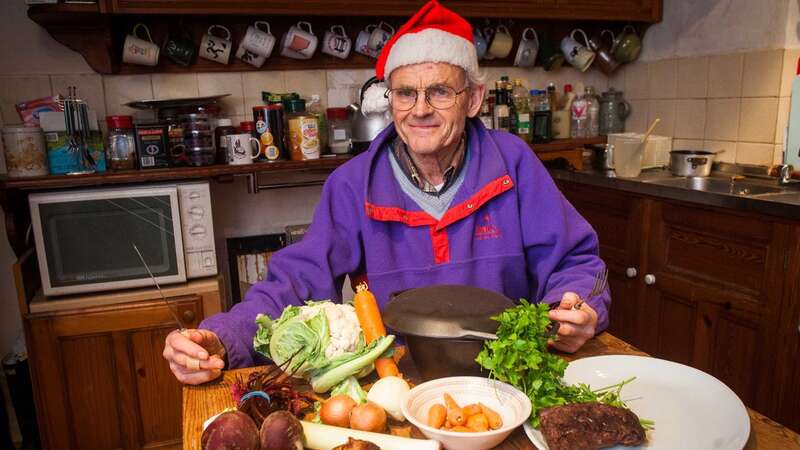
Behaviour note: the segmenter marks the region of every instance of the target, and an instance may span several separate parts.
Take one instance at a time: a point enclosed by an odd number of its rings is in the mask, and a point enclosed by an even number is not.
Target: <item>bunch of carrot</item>
[[[381,317],[377,302],[374,296],[368,289],[367,284],[363,282],[356,286],[356,292],[353,303],[361,327],[367,344],[382,336],[386,336],[386,330]],[[374,363],[376,371],[381,379],[387,376],[399,376],[399,371],[394,359],[390,357],[383,357],[377,359]]]
[[[475,403],[460,407],[455,401],[449,393],[443,393],[445,405],[439,404],[438,403],[431,406],[428,412],[428,425],[434,428],[460,432],[479,432],[498,429],[502,426],[502,419],[498,413],[482,403]]]

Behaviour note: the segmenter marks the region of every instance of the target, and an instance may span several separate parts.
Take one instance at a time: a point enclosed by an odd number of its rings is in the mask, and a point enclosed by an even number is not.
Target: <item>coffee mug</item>
[[[191,37],[185,29],[181,28],[177,32],[169,34],[163,45],[163,49],[167,57],[172,61],[178,64],[186,66],[190,65],[195,54],[195,50],[194,43]]]
[[[388,40],[390,40],[395,31],[393,27],[385,22],[381,21],[376,28],[372,32],[368,44],[371,49],[377,54],[379,54]]]
[[[610,48],[610,44],[603,40],[603,35],[609,32],[612,36],[611,42],[613,43],[613,33],[609,30],[603,30],[600,35],[595,35],[590,38],[588,42],[590,49],[596,53],[595,65],[597,66],[600,71],[607,75],[609,75],[617,69],[620,65],[619,61],[617,61],[611,53]]]
[[[582,72],[586,71],[595,59],[595,53],[588,49],[588,39],[584,31],[580,29],[576,29],[571,32],[571,34],[563,39],[561,43],[561,49],[567,61]],[[582,35],[586,45],[580,44],[575,38],[576,32]]]
[[[255,54],[247,50],[242,46],[240,45],[236,53],[236,57],[244,62],[253,66],[259,68],[264,64],[267,58],[264,56]]]
[[[243,39],[241,45],[247,51],[253,54],[262,56],[268,59],[273,50],[276,39],[271,33],[269,23],[265,21],[256,21],[253,25],[249,26]]]
[[[301,21],[291,27],[283,36],[281,46],[281,55],[296,59],[310,59],[313,55],[318,44],[318,39],[313,33],[310,22]],[[303,29],[304,25],[307,30]]]
[[[371,57],[377,58],[379,54],[369,47],[369,41],[371,37],[372,33],[377,26],[373,24],[371,24],[366,26],[364,30],[360,31],[357,37],[355,44],[355,52]]]
[[[261,147],[258,139],[254,138],[250,133],[243,133],[241,134],[232,134],[225,137],[227,141],[227,154],[228,164],[233,165],[248,164],[259,157],[261,151]],[[249,146],[250,151],[247,150]]]
[[[486,39],[481,31],[477,27],[473,31],[473,38],[476,49],[477,56],[479,60],[484,58],[488,47]]]
[[[629,63],[637,59],[641,50],[641,40],[637,34],[635,28],[631,25],[626,25],[622,32],[616,39],[612,51],[613,56],[621,63]]]
[[[219,25],[213,25],[208,28],[207,34],[204,35],[201,41],[200,51],[199,55],[204,58],[223,64],[228,64],[231,52],[232,43],[231,38],[231,33],[226,27]],[[215,35],[213,33],[215,29],[224,32],[224,37]]]
[[[519,44],[514,63],[515,66],[522,67],[533,67],[535,63],[539,48],[539,43],[538,36],[533,28],[527,27],[523,32],[521,40]],[[527,37],[529,33],[534,37],[532,38]]]
[[[504,58],[508,56],[513,46],[513,39],[508,29],[505,25],[498,25],[488,45],[488,49],[487,53],[494,58]]]
[[[340,25],[333,25],[330,30],[325,33],[323,40],[322,52],[341,59],[346,59],[350,54],[352,46],[352,42],[346,34],[344,27]]]
[[[159,47],[153,43],[148,27],[140,23],[134,26],[131,34],[127,36],[124,42],[122,59],[124,63],[152,66],[157,65],[160,51]],[[140,37],[138,33],[139,29],[143,29],[147,40]]]

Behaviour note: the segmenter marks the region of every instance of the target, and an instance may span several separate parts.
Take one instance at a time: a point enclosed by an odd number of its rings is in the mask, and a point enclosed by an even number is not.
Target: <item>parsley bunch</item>
[[[600,402],[614,406],[626,408],[625,404],[620,397],[620,389],[635,378],[629,379],[615,385],[593,390],[586,384],[571,386],[564,384],[563,375],[568,363],[560,357],[549,352],[547,345],[548,338],[546,332],[550,320],[548,315],[549,305],[543,303],[532,305],[522,298],[520,304],[504,311],[499,315],[491,318],[499,322],[496,340],[488,340],[476,359],[479,364],[490,372],[490,377],[513,385],[525,393],[532,402],[531,424],[538,429],[540,411],[545,408],[573,403]],[[642,424],[647,428],[652,426],[652,422],[641,420]]]

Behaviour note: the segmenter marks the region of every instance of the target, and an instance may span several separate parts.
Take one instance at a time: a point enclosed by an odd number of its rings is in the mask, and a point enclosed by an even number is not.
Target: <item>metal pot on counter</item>
[[[352,132],[352,153],[357,154],[367,150],[371,142],[388,124],[392,122],[392,117],[387,113],[378,113],[362,114],[360,105],[363,100],[364,94],[371,85],[379,81],[373,76],[361,87],[359,98],[359,104],[354,103],[347,106],[347,110]]]
[[[684,177],[706,177],[710,175],[715,156],[720,152],[714,152],[703,150],[674,150],[670,152],[670,168],[673,175]]]

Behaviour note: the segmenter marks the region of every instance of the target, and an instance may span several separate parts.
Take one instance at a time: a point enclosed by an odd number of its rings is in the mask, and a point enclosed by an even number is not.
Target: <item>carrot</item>
[[[464,413],[465,417],[469,418],[469,417],[482,412],[481,409],[480,405],[476,403],[475,403],[464,406],[462,409],[463,413]]]
[[[476,432],[489,431],[489,425],[487,416],[482,413],[478,413],[468,417],[466,424],[466,427]]]
[[[499,414],[490,408],[483,404],[479,403],[483,414],[487,417],[489,426],[492,430],[502,428],[502,420]]]
[[[459,406],[449,394],[445,392],[443,395],[447,409],[447,419],[455,426],[460,426],[465,425],[466,421],[466,417],[464,416],[462,408]]]
[[[367,284],[362,282],[356,288],[357,293],[354,297],[354,307],[367,344],[381,337],[386,335],[386,332],[375,297],[368,289]],[[395,362],[391,357],[387,358],[380,358],[375,361],[375,367],[379,377],[383,378],[387,376],[399,376],[399,371]]]
[[[452,428],[450,431],[459,432],[471,432],[475,431],[465,426],[459,425],[453,427]]]
[[[443,405],[439,404],[435,404],[431,406],[428,412],[428,425],[435,428],[439,429],[445,424],[446,418],[446,409]]]

